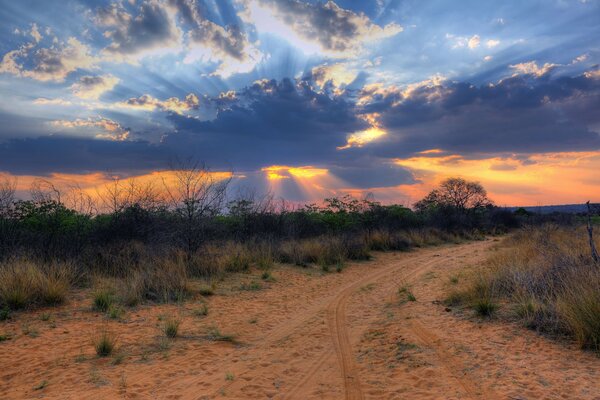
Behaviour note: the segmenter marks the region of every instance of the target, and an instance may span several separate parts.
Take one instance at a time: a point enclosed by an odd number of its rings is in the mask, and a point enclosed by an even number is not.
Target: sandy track
[[[189,302],[179,305],[146,306],[130,311],[122,321],[106,321],[103,316],[89,311],[89,297],[84,293],[65,307],[20,315],[14,320],[0,324],[0,333],[9,333],[13,338],[0,343],[0,362],[9,368],[0,369],[0,399],[39,398],[80,399],[130,398],[141,399],[259,399],[264,398],[287,399],[556,399],[598,399],[600,391],[600,360],[597,356],[577,350],[571,344],[553,342],[517,326],[485,321],[445,311],[438,301],[444,296],[451,277],[483,261],[493,241],[485,241],[423,249],[408,253],[377,254],[375,261],[351,264],[340,274],[293,267],[279,267],[274,272],[278,282],[265,284],[267,289],[256,292],[239,291],[239,285],[259,275],[240,274],[221,284],[220,295],[208,298],[209,315],[203,319],[192,315],[197,303]],[[121,358],[97,359],[90,345],[90,336],[97,326],[108,326],[119,335]],[[183,319],[181,337],[161,349],[158,315],[177,314]],[[206,328],[212,326],[235,335],[240,344],[209,341],[205,337]],[[418,301],[408,302],[400,298],[398,287],[409,286]],[[53,311],[52,323],[40,321],[40,313]],[[36,331],[36,335],[26,334],[24,329]]]

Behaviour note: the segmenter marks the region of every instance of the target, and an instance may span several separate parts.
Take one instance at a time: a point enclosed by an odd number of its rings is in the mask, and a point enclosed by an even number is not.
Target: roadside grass
[[[450,290],[445,302],[448,305],[469,307],[480,317],[496,316],[518,321],[528,328],[556,337],[571,337],[582,348],[600,351],[600,267],[591,260],[588,238],[584,227],[561,227],[553,225],[526,228],[515,233],[504,241],[489,258],[486,264],[473,276]],[[596,246],[600,247],[598,239]]]

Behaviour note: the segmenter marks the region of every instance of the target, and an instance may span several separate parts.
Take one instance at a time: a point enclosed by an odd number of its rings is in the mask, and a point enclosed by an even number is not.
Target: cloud
[[[313,4],[295,0],[245,0],[246,11],[242,16],[246,22],[254,24],[259,31],[267,31],[292,40],[292,44],[302,46],[301,42],[309,43],[306,47],[310,49],[310,44],[316,45],[319,50],[333,57],[342,57],[355,54],[362,49],[365,43],[376,41],[396,35],[404,29],[396,23],[391,23],[382,27],[372,22],[366,15],[342,8],[332,1],[324,3],[320,2]]]
[[[43,36],[39,32],[37,24],[33,23],[31,28],[30,35],[32,36],[36,43],[38,43],[42,40]]]
[[[481,42],[479,35],[473,35],[469,40],[467,44],[470,49],[474,49],[478,47],[480,44],[480,40]]]
[[[598,69],[594,70],[586,71],[584,74],[585,77],[591,79],[600,79],[600,69]]]
[[[96,67],[98,60],[90,54],[90,50],[88,46],[81,43],[78,39],[71,37],[66,42],[59,45],[48,48],[41,48],[35,49],[36,45],[32,43],[25,44],[16,50],[10,51],[4,55],[0,67],[0,73],[7,73],[22,77],[26,77],[41,81],[51,81],[62,82],[71,73],[79,69],[91,69]]]
[[[117,103],[116,106],[119,107],[128,108],[146,111],[150,111],[159,110],[171,112],[178,114],[184,114],[185,111],[189,111],[193,109],[198,109],[200,102],[199,98],[195,94],[190,93],[183,100],[173,97],[163,101],[157,99],[147,94],[145,94],[137,98],[131,98],[124,102]]]
[[[51,122],[51,125],[55,127],[70,129],[85,128],[92,128],[94,131],[101,130],[95,134],[95,138],[119,141],[123,141],[129,139],[130,130],[122,127],[119,123],[107,118],[97,117],[98,118],[93,118],[70,120],[56,120]]]
[[[170,155],[164,148],[142,141],[118,141],[59,136],[33,138],[13,139],[0,143],[0,157],[3,170],[16,174],[26,174],[45,175],[51,171],[55,172],[74,173],[80,174],[99,171],[130,174],[136,171],[145,171],[161,169],[167,166]]]
[[[504,79],[495,84],[474,85],[467,82],[440,81],[426,85],[419,85],[407,95],[407,87],[366,87],[360,95],[359,105],[364,113],[377,113],[380,126],[388,133],[381,139],[365,145],[364,149],[383,158],[409,154],[435,148],[466,154],[517,152],[577,151],[600,148],[600,136],[594,130],[600,123],[597,106],[600,101],[600,83],[585,75],[552,79],[544,74],[518,75]]]
[[[101,51],[106,60],[118,62],[130,62],[135,63],[146,56],[180,51],[182,33],[176,24],[174,14],[158,0],[144,0],[137,8],[137,14],[134,16],[125,9],[122,3],[112,3],[106,7],[98,9],[94,17],[94,21],[99,27],[108,28],[103,34],[111,43]]]
[[[112,90],[121,80],[108,73],[107,75],[97,76],[84,76],[71,86],[71,90],[75,96],[85,99],[93,99],[97,100],[104,93]]]
[[[254,44],[250,43],[246,34],[238,26],[234,25],[223,27],[207,19],[199,12],[196,0],[169,0],[169,5],[183,20],[191,28],[187,33],[187,54],[184,61],[190,63],[199,60],[204,61],[215,62],[219,64],[214,74],[226,78],[236,73],[243,73],[252,71],[258,63],[262,61],[263,55]]]
[[[38,105],[48,105],[67,106],[71,106],[72,102],[71,101],[59,98],[50,99],[48,98],[36,98],[33,102],[33,104]]]
[[[541,66],[537,65],[536,61],[531,61],[509,66],[516,71],[514,75],[532,75],[538,77],[544,76],[553,70],[559,65],[551,63],[546,63]]]
[[[358,77],[358,71],[353,69],[349,69],[347,65],[340,63],[328,65],[323,65],[312,68],[311,72],[311,76],[315,83],[321,87],[324,87],[327,83],[331,83],[334,87],[339,88],[344,87],[353,82]]]
[[[497,46],[501,43],[500,42],[499,40],[495,40],[491,39],[486,42],[486,46],[489,48],[492,48]]]

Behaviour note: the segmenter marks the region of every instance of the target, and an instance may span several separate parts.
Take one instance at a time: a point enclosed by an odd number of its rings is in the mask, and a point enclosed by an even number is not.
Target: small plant
[[[22,327],[22,332],[23,334],[33,338],[35,338],[39,336],[39,331],[35,328],[32,327],[27,324],[24,324]]]
[[[40,316],[40,320],[46,322],[51,320],[52,319],[52,315],[49,313],[42,313]]]
[[[261,279],[268,282],[275,282],[276,280],[269,271],[264,271],[261,276]]]
[[[33,390],[37,390],[36,391],[44,389],[48,385],[48,381],[44,380],[42,382],[34,387]]]
[[[219,329],[216,327],[210,327],[207,332],[207,339],[214,341],[218,341],[229,342],[233,343],[236,341],[234,335],[230,335],[221,333]]]
[[[228,372],[227,374],[226,372],[226,378],[225,376],[226,381],[232,381],[234,380],[234,376],[233,374]]]
[[[208,315],[208,306],[205,304],[201,304],[201,306],[193,311],[193,315],[194,315],[198,317],[203,317],[207,315]]]
[[[116,337],[110,333],[106,330],[103,330],[94,340],[94,346],[96,353],[99,357],[106,357],[110,356],[113,352],[116,346]]]
[[[94,306],[95,309],[102,312],[107,312],[111,307],[115,301],[114,294],[112,290],[103,288],[105,289],[100,289],[95,292],[93,300]]]
[[[399,294],[403,299],[403,301],[407,301],[414,302],[416,301],[416,297],[408,287],[404,286],[399,289]]]
[[[215,294],[215,290],[214,285],[203,285],[199,288],[198,292],[203,296],[210,296]]]
[[[444,301],[445,305],[450,306],[457,306],[462,304],[465,302],[467,295],[466,293],[461,291],[456,290],[452,290],[448,295]]]
[[[109,318],[113,319],[117,319],[121,318],[121,317],[124,312],[123,308],[119,307],[121,306],[115,305],[114,304],[110,306],[108,310],[108,314]]]
[[[459,280],[458,276],[454,275],[450,277],[450,282],[453,284],[458,284]]]
[[[491,299],[487,298],[483,298],[476,300],[473,307],[478,315],[484,317],[491,317],[495,313],[498,308],[497,304],[492,301]]]
[[[256,324],[258,321],[259,320],[255,317],[251,319],[248,322],[251,324]]]
[[[180,325],[181,324],[181,320],[176,318],[170,318],[166,320],[165,321],[163,325],[163,331],[167,338],[173,338],[177,337]]]
[[[11,339],[11,336],[8,334],[0,334],[0,342],[6,341]]]
[[[0,310],[0,321],[4,321],[9,319],[11,314],[10,309],[6,306]]]

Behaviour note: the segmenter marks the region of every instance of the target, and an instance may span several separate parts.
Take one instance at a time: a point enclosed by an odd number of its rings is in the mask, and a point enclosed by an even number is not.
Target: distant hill
[[[528,211],[531,212],[543,214],[547,214],[555,212],[568,213],[587,213],[587,208],[586,204],[567,204],[563,205],[558,205],[536,206],[512,207],[502,207],[507,210],[514,211],[520,208],[523,208]],[[593,203],[592,206],[594,211],[599,212],[596,210],[600,209],[600,203]]]

